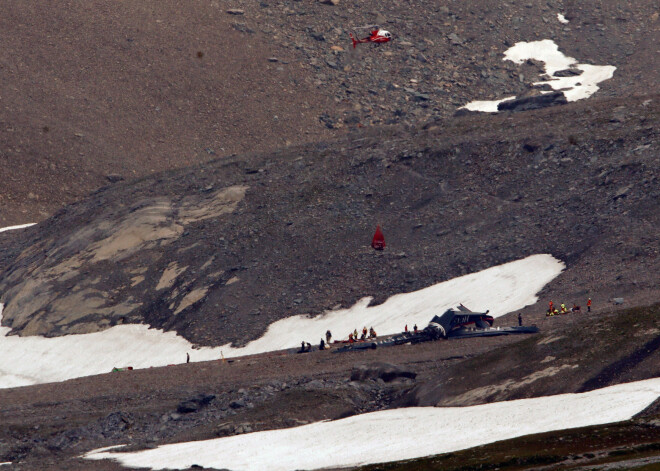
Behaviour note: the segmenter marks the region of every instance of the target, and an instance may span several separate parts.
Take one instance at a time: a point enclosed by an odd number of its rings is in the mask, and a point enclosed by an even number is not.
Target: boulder
[[[133,417],[130,413],[126,413],[122,411],[118,411],[110,414],[99,421],[101,432],[105,437],[110,437],[115,436],[119,433],[131,427],[135,421]]]
[[[177,408],[177,412],[182,413],[187,413],[196,412],[200,409],[208,404],[215,399],[216,396],[212,394],[199,394],[189,399],[184,401],[179,404]]]
[[[122,175],[118,174],[109,174],[105,176],[107,177],[105,178],[111,183],[115,183],[124,180],[124,178]]]
[[[558,105],[562,105],[567,103],[567,100],[563,92],[559,91],[548,93],[536,96],[523,97],[505,101],[498,104],[498,111],[524,111],[543,108]]]
[[[568,68],[570,69],[565,69],[554,72],[553,75],[555,77],[568,77],[577,76],[582,74],[582,70],[574,68]]]
[[[385,382],[390,382],[398,378],[407,378],[414,379],[417,374],[410,370],[397,365],[379,362],[373,362],[375,363],[357,365],[353,368],[350,377],[351,381],[361,381],[382,379]]]
[[[229,407],[233,409],[237,409],[242,408],[247,406],[247,402],[243,399],[239,399],[232,401],[229,403]]]
[[[455,33],[450,33],[447,37],[451,44],[456,45],[462,45],[464,41]]]

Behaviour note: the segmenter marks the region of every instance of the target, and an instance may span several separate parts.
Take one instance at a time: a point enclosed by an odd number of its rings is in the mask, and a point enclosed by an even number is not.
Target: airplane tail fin
[[[357,43],[358,43],[357,41],[354,37],[352,33],[349,33],[349,35],[351,39],[353,44],[353,48],[356,48]]]

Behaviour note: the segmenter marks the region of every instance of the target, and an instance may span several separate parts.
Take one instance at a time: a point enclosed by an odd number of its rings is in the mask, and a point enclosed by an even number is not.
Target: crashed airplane
[[[528,333],[536,333],[540,330],[535,326],[501,327],[493,327],[494,319],[487,311],[483,313],[473,312],[461,304],[455,309],[449,309],[439,316],[435,315],[426,328],[415,332],[405,332],[380,339],[369,341],[360,341],[347,344],[333,351],[337,353],[356,350],[373,349],[380,347],[399,345],[409,343],[413,344],[435,340],[472,337],[484,337]]]

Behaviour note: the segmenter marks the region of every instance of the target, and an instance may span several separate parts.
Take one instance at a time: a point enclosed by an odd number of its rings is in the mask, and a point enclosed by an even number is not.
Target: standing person
[[[520,312],[518,315],[518,325],[521,326],[523,325],[522,320],[522,316]]]
[[[325,348],[325,342],[322,338],[320,341],[319,348],[319,350],[324,350]]]
[[[592,302],[591,298],[588,298],[587,304],[587,308],[588,312],[591,312],[591,306]]]
[[[406,323],[404,330],[405,333],[409,332],[408,331],[408,327]]]
[[[190,363],[190,357],[189,353],[186,353],[186,363]]]
[[[550,300],[549,303],[549,310],[547,310],[551,313],[555,312],[554,311],[554,305],[552,300]]]
[[[326,337],[326,343],[329,344],[330,344],[332,336],[331,331],[329,330],[327,330],[325,335]]]
[[[418,331],[418,329],[417,324],[414,324],[413,330],[414,328],[414,333],[417,333]]]

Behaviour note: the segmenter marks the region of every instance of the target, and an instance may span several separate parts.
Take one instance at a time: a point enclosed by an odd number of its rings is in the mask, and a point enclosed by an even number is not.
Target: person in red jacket
[[[551,313],[555,312],[554,311],[554,306],[552,301],[550,299],[549,304],[549,308],[548,312]]]
[[[591,310],[591,306],[592,302],[591,298],[588,298],[587,305],[588,312],[592,311]]]

